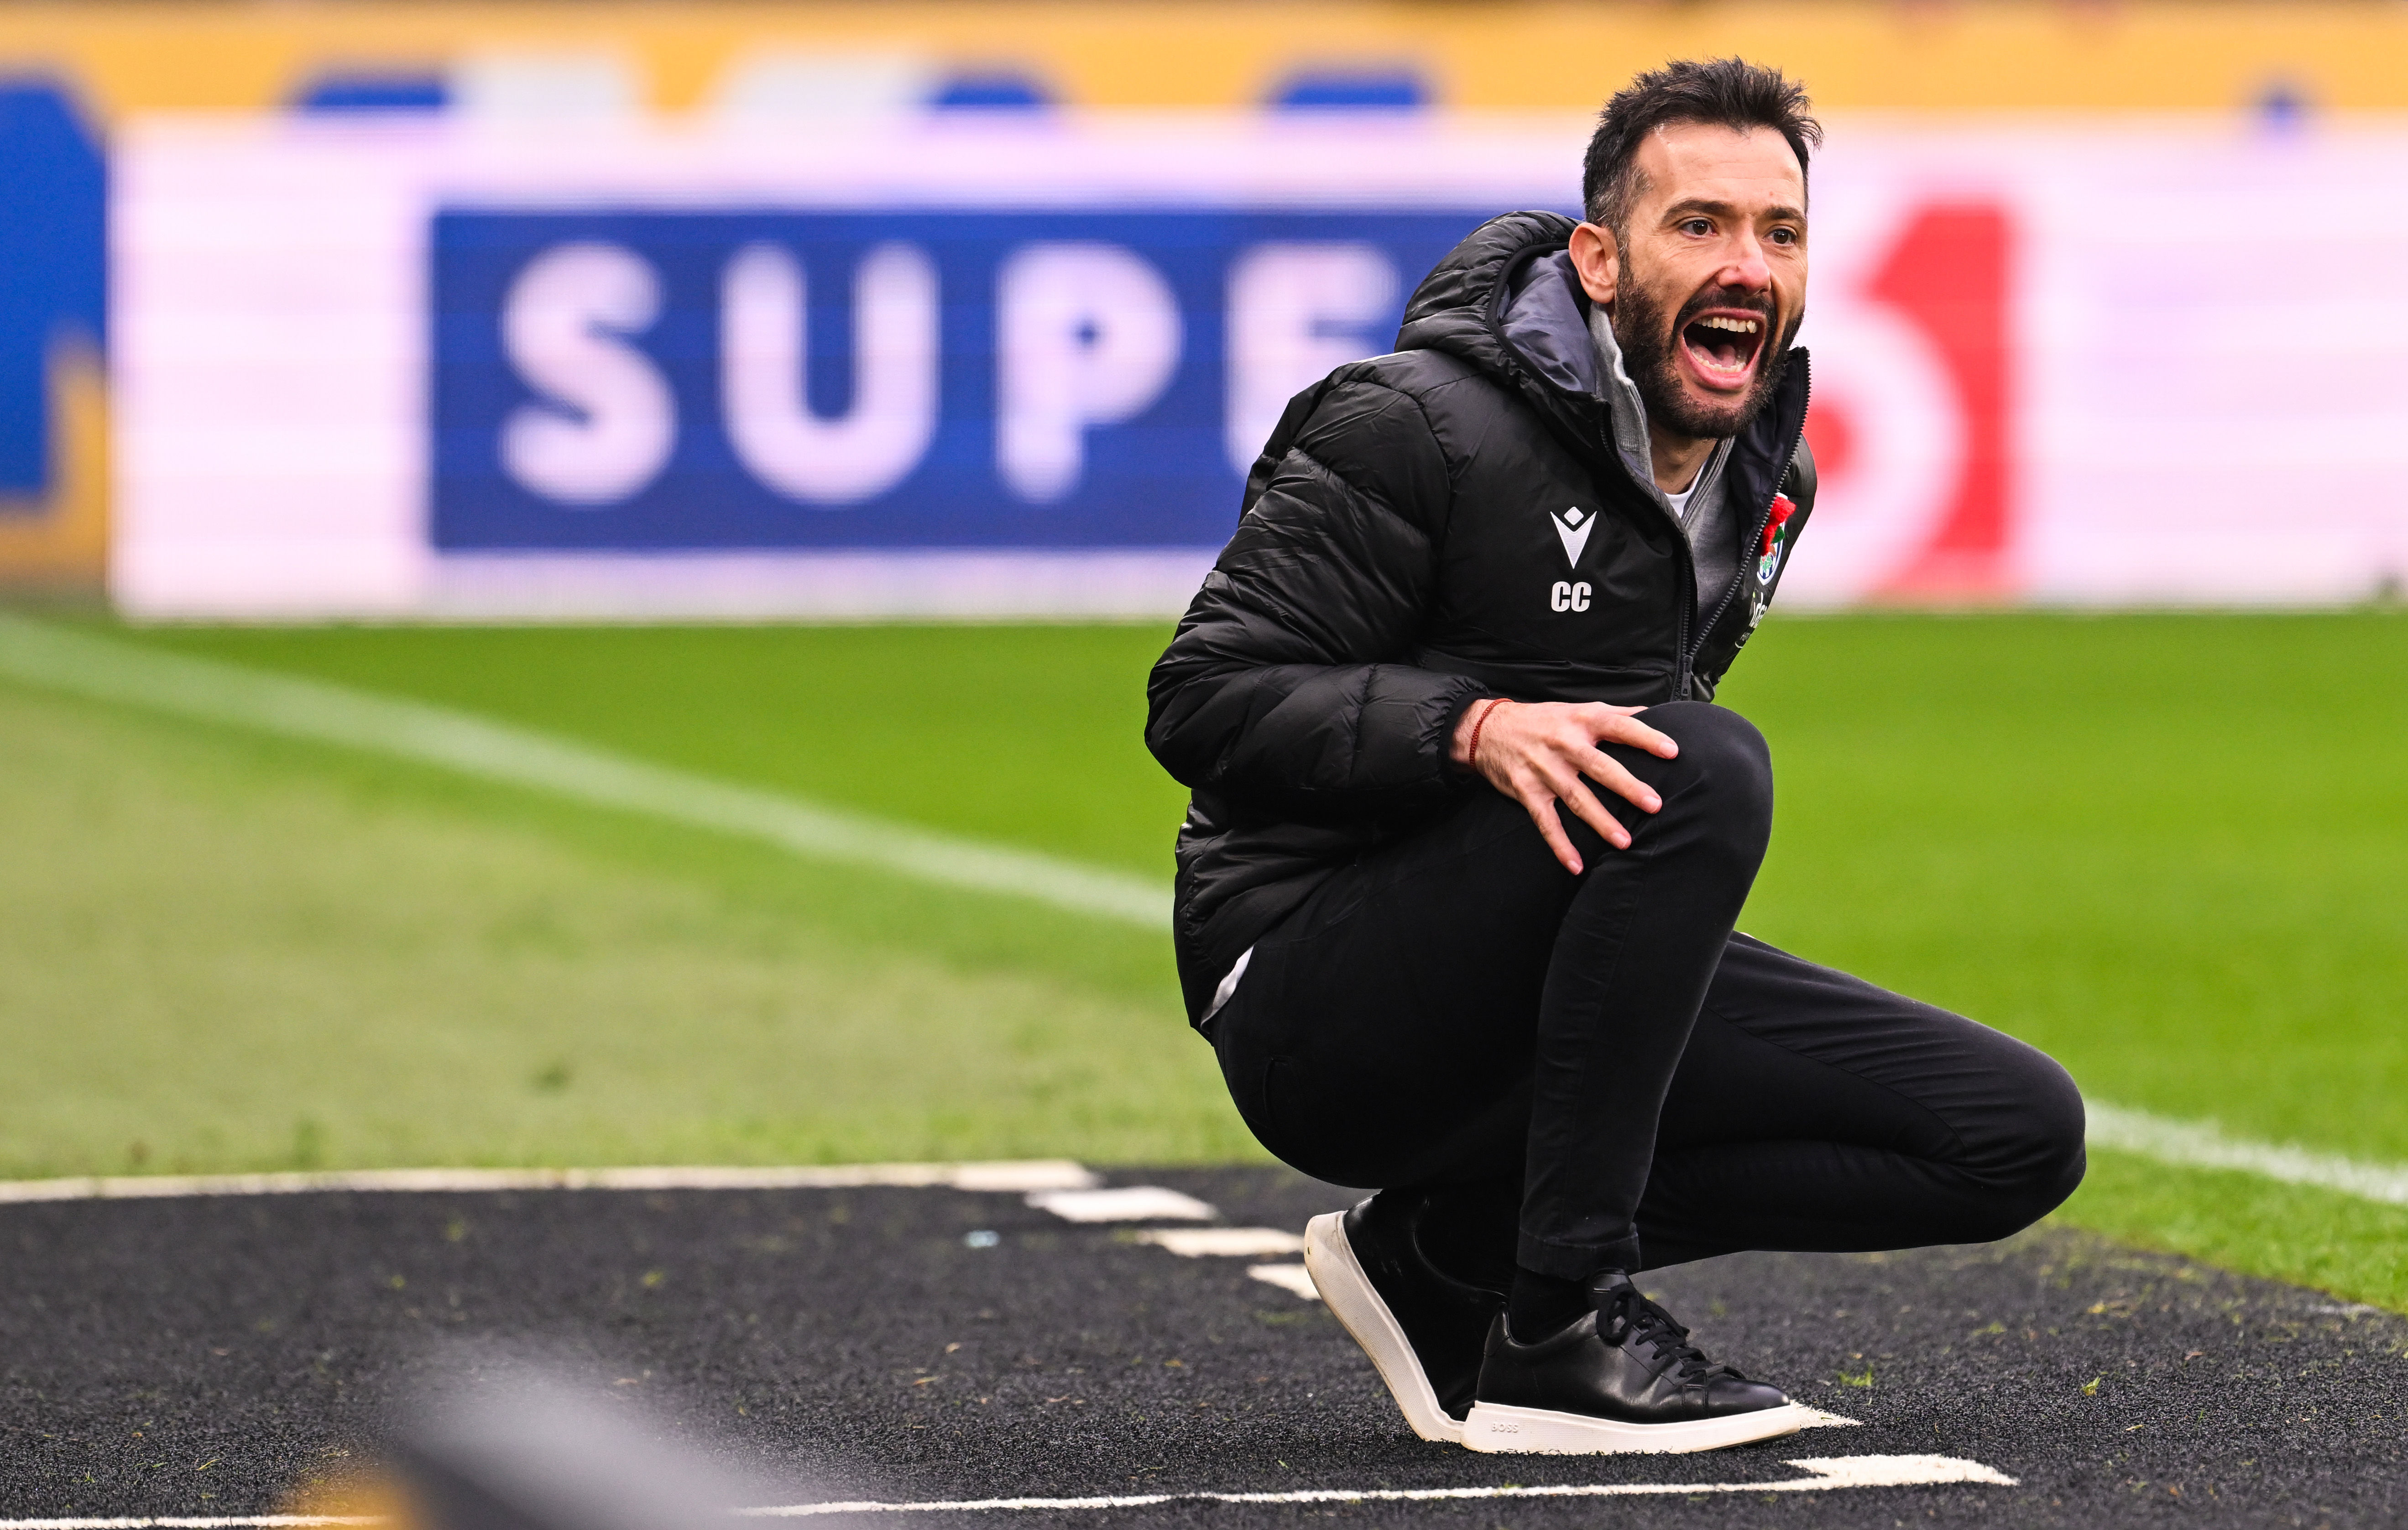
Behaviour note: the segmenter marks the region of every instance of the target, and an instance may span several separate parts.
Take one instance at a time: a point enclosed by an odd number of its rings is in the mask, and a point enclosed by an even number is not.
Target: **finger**
[[[1644,706],[1590,702],[1579,704],[1570,711],[1584,721],[1634,716],[1649,709]]]
[[[1545,779],[1545,787],[1560,803],[1617,849],[1628,849],[1629,832],[1609,813],[1590,791],[1578,772],[1550,761],[1541,765],[1540,772]]]
[[[1664,758],[1675,758],[1679,752],[1678,743],[1666,734],[1639,720],[1633,715],[1615,717],[1597,732],[1599,742],[1608,741],[1644,749]]]
[[[1519,795],[1523,803],[1545,842],[1559,862],[1572,874],[1580,875],[1584,868],[1582,860],[1562,826],[1555,810],[1555,800],[1541,787],[1534,787]]]
[[[1660,794],[1612,756],[1593,750],[1583,771],[1584,774],[1643,811],[1653,814],[1660,811],[1663,804]]]
[[[1551,798],[1542,798],[1531,806],[1531,815],[1544,840],[1558,861],[1573,875],[1580,875],[1584,870],[1583,860],[1563,829],[1555,810],[1555,801]]]
[[[1576,816],[1617,849],[1628,849],[1630,844],[1630,834],[1582,783],[1576,780],[1557,799],[1570,808]]]

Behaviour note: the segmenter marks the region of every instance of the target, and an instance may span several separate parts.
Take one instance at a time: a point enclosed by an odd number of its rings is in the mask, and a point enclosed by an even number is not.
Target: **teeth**
[[[1755,334],[1759,326],[1758,321],[1752,319],[1739,319],[1722,316],[1711,316],[1698,322],[1701,327],[1725,330],[1741,334]]]

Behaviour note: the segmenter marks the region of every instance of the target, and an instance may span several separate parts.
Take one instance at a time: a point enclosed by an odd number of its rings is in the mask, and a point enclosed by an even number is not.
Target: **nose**
[[[1761,241],[1752,230],[1742,230],[1737,236],[1726,264],[1718,277],[1722,284],[1753,292],[1768,290],[1771,283],[1771,268]]]

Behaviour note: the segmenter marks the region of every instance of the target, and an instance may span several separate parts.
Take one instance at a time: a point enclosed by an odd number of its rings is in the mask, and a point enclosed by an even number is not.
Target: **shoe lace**
[[[1636,1334],[1659,1366],[1658,1374],[1687,1386],[1704,1386],[1718,1378],[1746,1379],[1728,1365],[1710,1362],[1698,1349],[1688,1342],[1688,1330],[1675,1321],[1666,1310],[1640,1292],[1635,1286],[1625,1284],[1612,1291],[1598,1310],[1598,1334],[1608,1345],[1620,1346]]]

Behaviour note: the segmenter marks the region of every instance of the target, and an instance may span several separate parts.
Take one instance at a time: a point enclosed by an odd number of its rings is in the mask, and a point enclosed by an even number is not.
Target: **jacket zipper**
[[[1676,614],[1675,644],[1676,665],[1675,700],[1687,700],[1690,687],[1689,624],[1695,619],[1697,575],[1686,529],[1661,505],[1656,507],[1674,530],[1684,573],[1682,582],[1683,599]],[[1518,372],[1521,365],[1515,348],[1504,333],[1502,316],[1511,288],[1510,267],[1500,274],[1489,296],[1484,315],[1485,326]],[[1598,434],[1605,459],[1620,468],[1619,447],[1613,439],[1611,413],[1599,401]]]
[[[1698,627],[1697,650],[1688,650],[1684,633],[1678,691],[1681,699],[1687,699],[1692,687],[1693,666],[1706,638],[1735,600],[1749,576],[1748,550],[1759,548],[1771,515],[1772,499],[1767,500],[1748,539],[1743,542],[1738,573],[1710,618]],[[1778,499],[1803,435],[1805,410],[1801,408],[1799,427],[1792,440],[1789,452],[1781,458],[1772,498]],[[1811,372],[1805,380],[1806,402],[1811,404]],[[1689,582],[1694,586],[1694,571]]]
[[[1673,531],[1683,575],[1681,582],[1682,599],[1676,613],[1675,647],[1676,661],[1674,700],[1688,699],[1688,635],[1696,606],[1696,573],[1694,557],[1685,527],[1650,497],[1649,505],[1666,517]],[[1607,461],[1627,473],[1612,434],[1611,413],[1600,408],[1599,437]]]
[[[1681,605],[1676,613],[1675,646],[1676,663],[1674,700],[1689,700],[1693,687],[1694,662],[1704,641],[1743,586],[1749,570],[1744,550],[1758,545],[1770,514],[1771,501],[1768,499],[1742,552],[1739,571],[1711,617],[1697,628],[1697,649],[1690,645],[1690,626],[1697,609],[1695,563],[1686,527],[1660,505],[1656,507],[1674,530],[1683,571]],[[1515,358],[1515,349],[1504,333],[1501,318],[1510,283],[1501,277],[1490,293],[1484,318],[1486,326],[1508,358]],[[1613,440],[1610,411],[1599,409],[1598,437],[1607,460],[1620,466],[1619,445]],[[1775,477],[1774,493],[1776,498],[1803,435],[1804,412],[1801,409],[1799,426]],[[1811,374],[1807,380],[1807,395],[1811,402]]]

